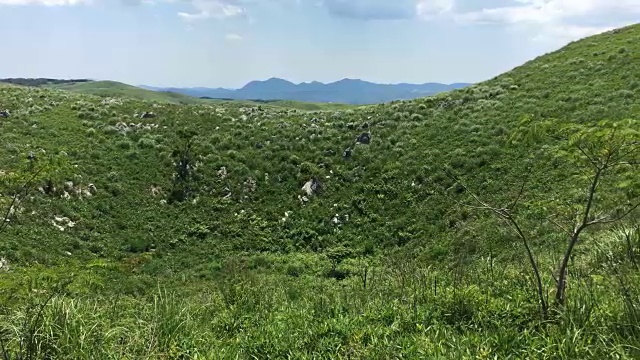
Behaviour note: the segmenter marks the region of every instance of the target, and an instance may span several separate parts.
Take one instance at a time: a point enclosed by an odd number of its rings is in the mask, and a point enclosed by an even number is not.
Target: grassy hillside
[[[93,81],[88,79],[62,79],[40,78],[5,78],[0,80],[1,83],[7,83],[16,85],[29,86],[35,86],[33,87],[41,86],[61,84],[78,83],[88,82]]]
[[[176,104],[216,104],[232,102],[243,105],[261,105],[271,107],[284,107],[294,109],[307,110],[311,111],[316,110],[334,110],[342,109],[357,108],[357,106],[345,104],[311,103],[285,100],[258,101],[240,100],[228,100],[202,99],[167,91],[163,92],[148,90],[114,81],[92,81],[90,82],[51,84],[42,85],[42,87],[47,88],[63,90],[77,93],[93,95],[104,97],[121,97],[146,101]]]
[[[122,83],[113,81],[91,81],[93,82],[54,84],[46,85],[43,87],[63,90],[78,93],[94,95],[105,97],[123,97],[147,101],[151,101],[164,102],[176,104],[195,104],[203,102],[203,100],[180,94],[168,92],[157,92],[140,88]]]
[[[637,136],[640,110],[640,25],[580,40],[481,84],[437,96],[352,109],[312,111],[239,103],[181,105],[99,97],[56,90],[0,86],[0,109],[9,109],[12,116],[0,119],[3,208],[13,209],[1,233],[0,323],[2,344],[11,352],[54,358],[581,358],[639,358],[640,340],[640,279],[635,257],[640,256],[637,210],[620,222],[591,228],[581,238],[572,257],[566,303],[541,320],[533,277],[518,234],[487,211],[457,204],[473,201],[470,191],[499,206],[521,199],[515,216],[524,229],[541,272],[545,296],[554,298],[555,270],[566,244],[561,220],[549,220],[553,214],[573,220],[590,187],[589,164],[577,166],[563,146],[583,131],[597,138],[601,119],[618,124],[619,132]],[[631,161],[603,178],[596,200],[597,213],[637,199],[637,162]],[[46,164],[35,177],[33,191],[11,208],[12,194],[23,194],[21,185]],[[302,188],[314,177],[321,185],[309,195]],[[528,132],[533,141],[513,143],[514,135]],[[553,138],[539,137],[546,126],[552,126]],[[563,138],[559,124],[571,125],[569,134]],[[140,119],[145,110],[157,113],[155,118]]]
[[[237,102],[256,105],[257,104],[262,104],[291,109],[305,110],[309,111],[334,110],[341,110],[356,109],[363,106],[354,105],[337,103],[318,103],[306,102],[287,100],[261,100],[247,101],[237,100]]]

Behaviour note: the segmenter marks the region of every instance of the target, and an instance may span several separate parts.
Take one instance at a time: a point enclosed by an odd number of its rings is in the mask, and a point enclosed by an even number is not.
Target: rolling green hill
[[[640,110],[640,26],[636,25],[577,41],[486,82],[433,97],[354,108],[313,111],[236,102],[183,104],[110,97],[128,93],[119,84],[106,98],[87,95],[75,85],[74,92],[0,85],[0,109],[9,109],[10,117],[0,118],[0,187],[8,219],[0,230],[0,341],[9,352],[28,358],[28,350],[40,358],[526,358],[637,358],[640,354],[640,297],[638,211],[626,212],[638,198],[637,152]],[[589,189],[598,189],[588,221],[605,220],[585,231],[572,254],[566,304],[553,305],[558,266],[577,215],[584,211]],[[542,298],[549,299],[549,313],[541,317],[535,281],[519,232],[513,230],[509,219],[515,219],[541,273]],[[621,166],[598,175],[601,182],[592,187],[595,158],[619,160]],[[471,196],[495,205],[502,222]],[[148,110],[157,117],[140,118]],[[606,222],[624,214],[623,221]]]
[[[283,100],[256,101],[244,100],[229,100],[203,99],[177,93],[166,91],[152,91],[118,82],[110,81],[92,81],[88,82],[68,83],[51,84],[41,85],[41,87],[68,91],[77,93],[93,95],[104,97],[121,97],[146,101],[152,101],[161,103],[182,104],[216,104],[232,102],[239,104],[250,105],[260,105],[272,107],[284,107],[294,109],[307,110],[311,111],[318,110],[325,110],[357,108],[355,105],[322,103],[313,103]]]
[[[168,92],[156,92],[139,88],[137,87],[114,81],[93,81],[91,82],[54,84],[42,86],[46,88],[58,89],[78,93],[94,95],[105,97],[123,97],[147,101],[151,101],[164,102],[176,104],[195,104],[204,102],[200,99],[180,94]]]

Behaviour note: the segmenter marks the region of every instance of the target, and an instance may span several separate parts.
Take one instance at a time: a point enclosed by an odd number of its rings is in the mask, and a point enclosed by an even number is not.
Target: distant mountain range
[[[309,102],[339,103],[354,104],[370,104],[386,102],[396,100],[412,99],[461,88],[471,85],[466,83],[443,84],[439,83],[409,84],[404,83],[396,84],[378,84],[356,79],[346,79],[326,84],[319,82],[315,82],[295,84],[286,80],[274,78],[263,81],[253,81],[238,89],[212,88],[201,87],[183,88],[166,88],[154,87],[141,85],[140,87],[148,90],[159,91],[168,91],[201,98],[228,99],[233,100],[291,100]]]

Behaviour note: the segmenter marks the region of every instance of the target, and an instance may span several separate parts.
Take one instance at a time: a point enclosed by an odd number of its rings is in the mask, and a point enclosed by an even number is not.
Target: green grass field
[[[640,148],[640,24],[580,40],[485,82],[432,97],[355,108],[293,103],[200,102],[187,104],[167,100],[167,94],[147,93],[110,83],[99,86],[47,89],[0,85],[0,109],[8,109],[12,115],[0,119],[0,204],[6,219],[0,226],[0,359],[266,359],[638,359],[640,355],[640,215],[638,211]],[[567,272],[558,271],[575,231],[580,230],[567,262]],[[567,275],[562,300],[556,301],[562,273]],[[538,286],[531,258],[541,279]],[[157,117],[140,118],[151,110]]]
[[[147,101],[153,101],[177,104],[191,104],[204,103],[204,100],[180,94],[168,92],[157,92],[136,87],[118,82],[110,81],[92,81],[94,82],[77,83],[46,85],[45,88],[49,88],[63,90],[78,93],[108,97],[123,97]]]
[[[216,104],[230,102],[246,105],[261,105],[271,107],[280,107],[310,111],[325,110],[353,109],[359,107],[354,105],[342,104],[320,103],[310,103],[286,100],[264,101],[232,100],[202,99],[171,92],[159,92],[148,90],[114,81],[93,81],[91,82],[56,84],[52,84],[41,86],[45,88],[58,89],[77,93],[93,95],[104,97],[121,97],[146,101],[151,101],[175,104]]]

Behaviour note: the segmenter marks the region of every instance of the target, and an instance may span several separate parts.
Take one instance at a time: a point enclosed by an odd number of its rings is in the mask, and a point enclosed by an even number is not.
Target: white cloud
[[[618,26],[587,26],[565,25],[559,24],[561,25],[555,25],[549,26],[532,38],[533,41],[557,44],[563,44],[578,39],[615,29]]]
[[[33,5],[56,6],[66,6],[83,4],[87,3],[91,3],[91,0],[0,0],[0,5]]]
[[[424,19],[428,19],[449,13],[453,10],[455,4],[453,0],[418,0],[415,7],[417,15]]]
[[[456,19],[461,22],[474,24],[483,23],[503,24],[532,33],[533,40],[561,43],[603,32],[618,27],[635,22],[640,14],[640,0],[513,0],[511,5],[484,9],[472,12],[456,14]]]
[[[192,0],[190,3],[196,11],[192,13],[182,12],[178,13],[179,16],[188,21],[193,21],[214,18],[226,18],[246,15],[246,10],[242,3],[238,0]]]
[[[335,16],[365,20],[405,19],[410,18],[415,16],[414,5],[414,0],[324,0],[322,4],[328,12]]]
[[[225,39],[229,41],[242,41],[243,39],[244,38],[240,35],[232,33],[228,34],[226,34]]]
[[[486,8],[482,10],[460,15],[466,20],[484,22],[521,23],[523,22],[550,23],[584,17],[597,15],[604,16],[611,15],[615,13],[636,13],[640,14],[640,0],[514,0],[514,4],[510,6],[497,7],[493,8]]]

